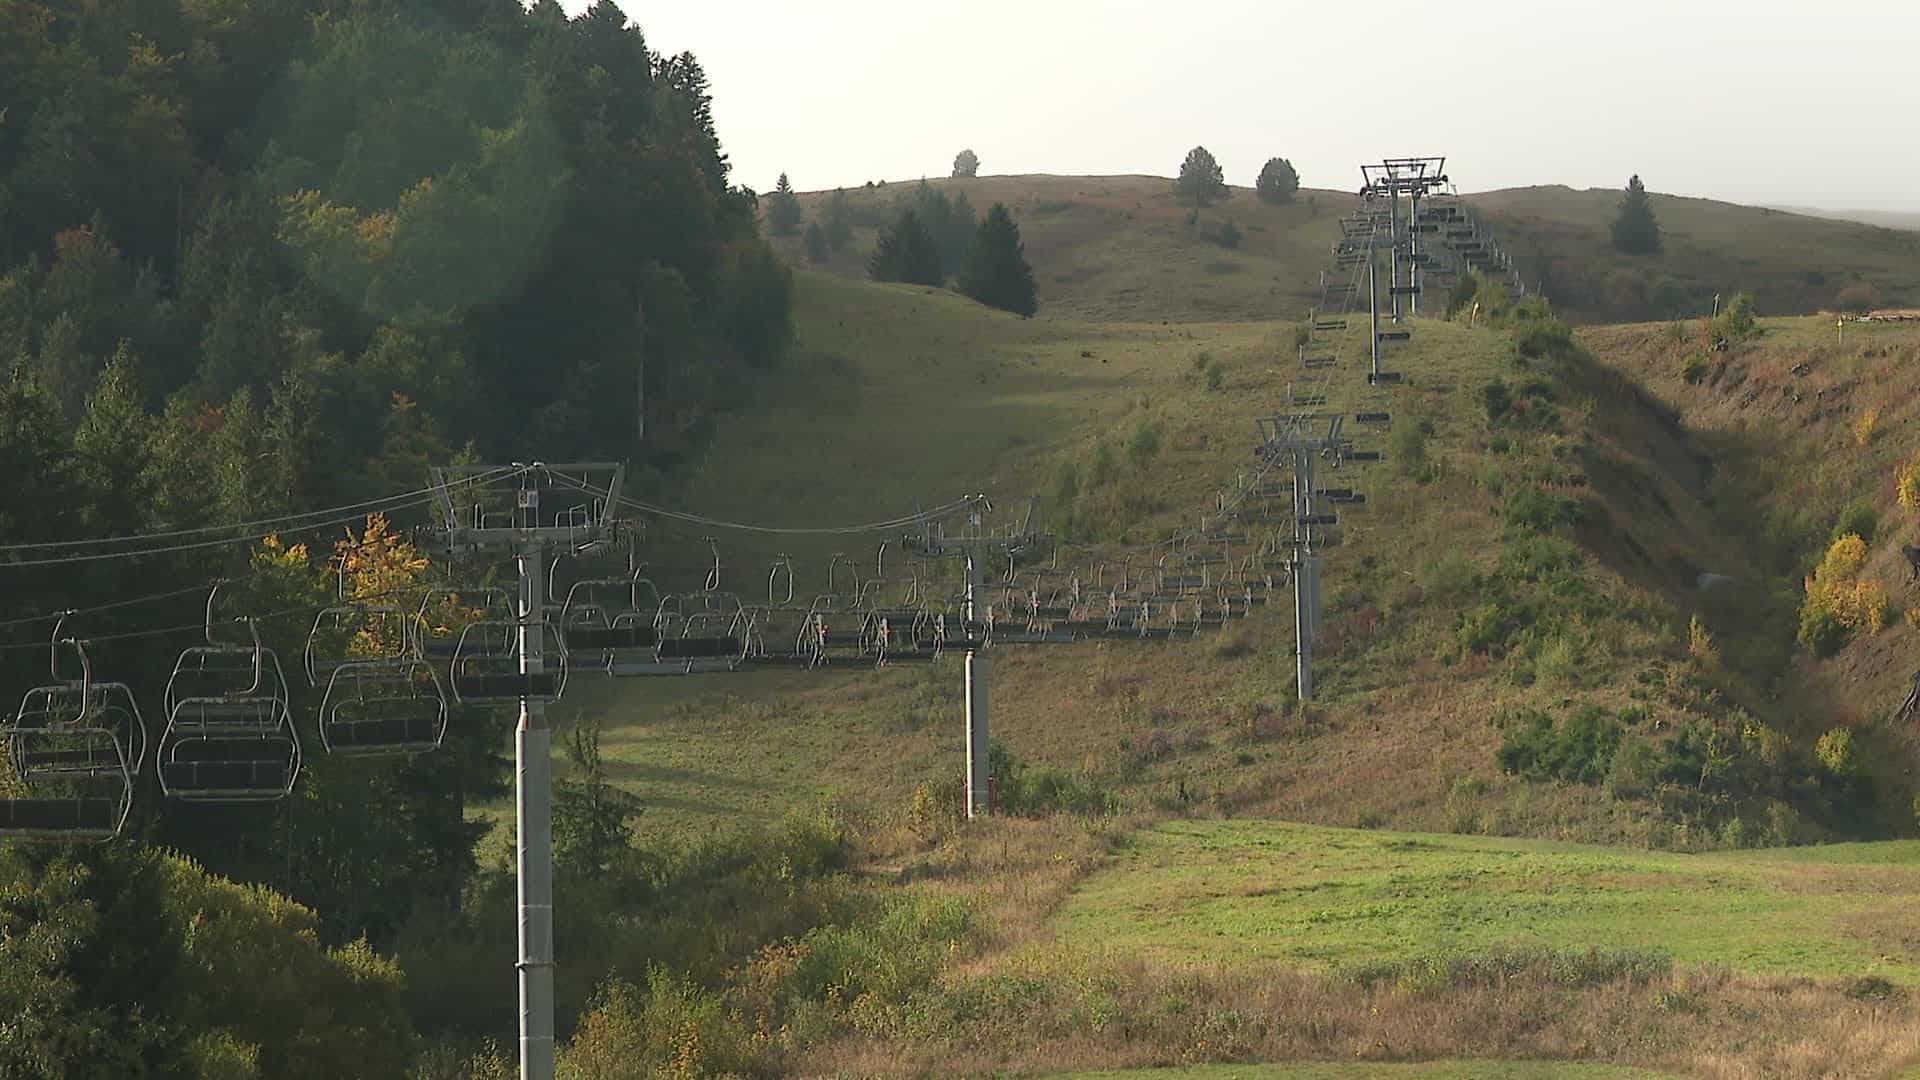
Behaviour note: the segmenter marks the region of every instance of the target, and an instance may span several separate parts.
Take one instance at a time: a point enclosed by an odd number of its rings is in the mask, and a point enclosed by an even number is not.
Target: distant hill
[[[1851,209],[1831,209],[1795,206],[1780,206],[1772,209],[1808,216],[1833,220],[1848,221],[1901,230],[1920,231],[1920,212],[1911,212]]]
[[[1193,322],[1300,317],[1315,298],[1339,216],[1355,203],[1351,191],[1303,190],[1291,206],[1268,206],[1248,188],[1233,188],[1231,198],[1199,212],[1174,200],[1170,178],[1147,176],[1088,177],[1021,175],[925,181],[953,196],[963,193],[979,213],[998,200],[1008,204],[1019,223],[1040,289],[1044,315],[1108,321]],[[1667,244],[1663,255],[1641,258],[1614,253],[1607,236],[1620,193],[1543,185],[1466,195],[1517,257],[1526,280],[1546,289],[1564,315],[1585,322],[1634,321],[1700,314],[1712,308],[1714,294],[1753,293],[1763,314],[1807,314],[1832,307],[1842,289],[1865,282],[1885,306],[1920,304],[1920,233],[1773,209],[1656,194],[1653,201]],[[845,276],[861,278],[878,229],[920,180],[847,189],[858,222],[852,242],[820,268]],[[1239,246],[1229,249],[1206,238],[1230,221],[1240,233]],[[817,220],[829,193],[801,194],[806,220]],[[799,237],[779,242],[795,262],[805,261]]]
[[[1714,294],[1751,293],[1764,314],[1806,314],[1834,306],[1842,289],[1864,282],[1887,306],[1920,301],[1920,233],[1703,199],[1656,194],[1651,197],[1666,245],[1662,255],[1639,257],[1614,252],[1608,234],[1621,195],[1616,190],[1541,186],[1485,192],[1466,196],[1519,259],[1525,278],[1542,286],[1559,307],[1588,321],[1627,321],[1697,315],[1710,310]]]

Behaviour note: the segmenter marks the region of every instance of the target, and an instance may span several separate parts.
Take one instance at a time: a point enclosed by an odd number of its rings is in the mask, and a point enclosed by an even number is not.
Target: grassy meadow
[[[1212,635],[1160,643],[1099,642],[993,650],[993,733],[1015,762],[1078,806],[962,825],[951,811],[963,759],[961,664],[650,680],[573,679],[555,723],[597,718],[608,778],[638,798],[637,835],[690,852],[724,834],[826,821],[849,838],[849,879],[828,892],[855,914],[710,977],[741,1017],[757,1016],[758,986],[812,957],[847,966],[767,1041],[783,1071],[807,1075],[1477,1076],[1861,1076],[1920,1061],[1918,929],[1900,899],[1914,890],[1914,843],[1794,845],[1899,831],[1887,809],[1912,796],[1894,757],[1862,753],[1857,779],[1809,763],[1819,736],[1895,681],[1856,683],[1864,649],[1894,649],[1913,629],[1897,625],[1821,667],[1798,658],[1791,635],[1806,551],[1850,494],[1903,459],[1898,330],[1876,328],[1823,353],[1816,321],[1774,321],[1709,380],[1682,380],[1683,340],[1664,324],[1582,330],[1580,350],[1523,351],[1524,326],[1420,320],[1387,362],[1411,381],[1389,391],[1364,386],[1364,323],[1354,319],[1326,388],[1334,408],[1391,410],[1392,424],[1360,436],[1388,459],[1337,478],[1368,494],[1329,531],[1318,702],[1293,702],[1293,636],[1285,597]],[[1028,238],[1049,304],[1034,320],[992,312],[946,291],[859,281],[850,265],[798,271],[795,355],[714,427],[697,464],[648,481],[656,498],[712,517],[808,528],[888,518],[972,492],[1068,536],[1059,578],[1151,565],[1150,544],[1195,521],[1250,459],[1255,418],[1277,411],[1297,380],[1294,321],[1324,239],[1285,250],[1281,230],[1249,231],[1243,259],[1271,258],[1271,280],[1203,268],[1217,253],[1189,236],[1143,180],[1050,180]],[[760,537],[654,522],[647,544],[656,580],[689,588],[711,567],[703,536],[719,534],[724,587],[757,601],[776,554],[795,557],[798,601],[858,579],[916,574],[932,596],[956,587],[953,567],[910,566],[885,534]],[[1764,440],[1735,372],[1803,382],[1792,438]],[[1111,267],[1066,281],[1128,214],[1172,247],[1166,259]],[[1579,764],[1513,765],[1525,731],[1567,740],[1584,723],[1626,749]],[[1884,426],[1839,464],[1820,448],[1847,443],[1871,385]],[[975,203],[1020,195],[1029,178],[981,178]],[[1795,498],[1768,492],[1793,462],[1816,470]],[[1155,290],[1150,276],[1167,267],[1194,289]],[[1871,567],[1889,573],[1893,550],[1881,542]],[[1703,572],[1744,584],[1705,591]]]
[[[1334,970],[1507,948],[1587,948],[1655,951],[1686,965],[1710,965],[1750,974],[1882,978],[1909,986],[1920,981],[1920,929],[1905,898],[1920,890],[1920,842],[1692,855],[1522,840],[1333,829],[1267,821],[1175,821],[1134,836],[1108,868],[1089,878],[1054,918],[1063,943],[1168,963],[1278,963],[1309,970]]]

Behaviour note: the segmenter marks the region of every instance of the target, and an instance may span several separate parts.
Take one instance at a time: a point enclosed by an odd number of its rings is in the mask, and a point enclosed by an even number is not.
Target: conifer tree
[[[1230,191],[1225,183],[1223,170],[1211,153],[1202,146],[1195,146],[1186,156],[1175,184],[1176,197],[1205,207],[1216,200],[1229,197]]]
[[[1004,203],[995,203],[975,233],[960,280],[961,291],[986,305],[1028,316],[1037,312],[1037,292],[1030,265],[1026,261],[1018,227]]]
[[[1256,181],[1256,193],[1261,200],[1273,204],[1291,203],[1299,187],[1298,173],[1287,159],[1276,157],[1269,160],[1262,169]]]
[[[769,196],[768,219],[771,232],[777,236],[791,236],[797,232],[803,216],[802,211],[787,174],[783,172],[779,177],[774,192]]]
[[[869,276],[876,280],[905,282],[933,286],[944,284],[944,276],[939,251],[914,210],[904,210],[893,225],[882,229],[875,251],[868,261]]]
[[[1659,228],[1652,209],[1649,196],[1640,178],[1636,174],[1630,178],[1619,206],[1618,214],[1611,228],[1612,244],[1620,252],[1639,255],[1656,254],[1662,250],[1662,241]]]
[[[826,262],[830,256],[830,252],[825,233],[818,221],[808,224],[804,234],[804,246],[809,261],[816,263]]]

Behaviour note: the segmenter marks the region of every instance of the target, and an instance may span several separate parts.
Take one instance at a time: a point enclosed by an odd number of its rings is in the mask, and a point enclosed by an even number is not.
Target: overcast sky
[[[1172,174],[1191,145],[1207,145],[1235,184],[1249,185],[1268,156],[1289,157],[1307,186],[1357,188],[1359,162],[1387,156],[1444,154],[1461,191],[1546,183],[1619,188],[1636,171],[1653,190],[1751,203],[1920,211],[1920,0],[1468,0],[1464,2],[1240,0],[1018,0],[906,3],[877,0],[678,0],[622,5],[657,52],[695,51],[713,82],[716,120],[738,182],[766,191],[785,170],[800,190],[947,174],[958,149],[975,148],[985,173]],[[588,0],[564,0],[577,13]]]

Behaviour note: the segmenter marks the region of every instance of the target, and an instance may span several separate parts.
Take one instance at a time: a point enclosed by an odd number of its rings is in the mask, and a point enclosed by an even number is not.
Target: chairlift
[[[245,618],[237,620],[247,628],[248,640],[242,643],[221,643],[212,628],[216,586],[207,603],[206,644],[188,647],[178,656],[163,698],[168,721],[159,743],[157,771],[163,794],[185,801],[228,802],[275,801],[291,793],[299,772],[302,749],[291,717],[289,688],[275,652],[262,644],[255,621]]]
[[[417,658],[349,662],[333,668],[319,712],[319,730],[323,746],[330,754],[367,756],[422,753],[439,748],[444,737],[448,716],[448,699],[431,665]]]
[[[0,798],[0,840],[39,841],[101,841],[120,835],[130,812],[134,783],[144,758],[146,731],[133,696],[126,684],[94,681],[85,641],[62,636],[64,617],[56,622],[49,656],[54,683],[28,690],[17,713],[0,719],[0,730],[20,790]],[[80,661],[79,678],[63,679],[59,670],[60,645],[71,647]]]
[[[589,579],[575,583],[569,590],[561,609],[558,629],[573,667],[599,669],[610,675],[630,673],[619,670],[635,663],[637,655],[651,658],[660,637],[654,623],[660,606],[660,592],[645,575],[646,564],[636,563],[630,577]]]
[[[521,630],[537,625],[545,629],[545,618],[536,616],[526,620],[486,619],[467,624],[459,634],[450,663],[450,680],[455,700],[462,705],[513,705],[527,699],[551,703],[562,698],[568,674],[568,653],[558,633],[542,633],[541,672],[522,671],[520,654]]]

